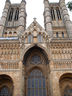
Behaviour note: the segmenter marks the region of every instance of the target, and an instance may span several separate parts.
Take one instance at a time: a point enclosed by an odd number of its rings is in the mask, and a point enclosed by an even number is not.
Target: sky
[[[42,27],[44,27],[44,16],[43,18],[44,7],[43,0],[26,0],[27,4],[26,5],[27,19],[26,21],[27,23],[27,27],[32,23],[33,19],[33,18],[37,18],[37,20]],[[5,0],[0,0],[0,20],[2,15],[2,14],[5,3]],[[10,0],[12,4],[13,3],[19,3],[22,1],[20,0]],[[49,2],[59,2],[59,0],[49,0]],[[72,12],[69,11],[70,18],[72,21]],[[68,4],[66,3],[72,0],[65,0],[66,4]]]

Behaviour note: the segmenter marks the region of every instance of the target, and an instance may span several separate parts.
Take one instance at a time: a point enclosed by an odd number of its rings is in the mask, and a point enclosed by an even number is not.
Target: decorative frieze
[[[18,62],[12,62],[14,63],[10,62],[6,63],[2,62],[0,62],[0,69],[19,69],[19,65]]]
[[[50,50],[52,51],[52,57],[53,61],[54,59],[58,60],[57,59],[59,60],[64,59],[72,59],[72,52],[71,48],[69,49],[65,48],[67,49],[54,49]]]
[[[72,69],[72,60],[68,60],[70,59],[66,60],[54,60],[54,69]]]
[[[52,40],[50,44],[50,48],[56,49],[56,48],[58,49],[62,48],[60,49],[65,48],[72,48],[72,40],[66,39],[55,39],[53,40]]]
[[[4,60],[2,59],[7,60],[11,60],[9,59],[14,60],[21,58],[20,57],[20,48],[19,47],[20,45],[16,43],[15,45],[15,43],[13,44],[9,42],[8,43],[4,43],[2,44],[1,42],[0,47],[0,60]]]

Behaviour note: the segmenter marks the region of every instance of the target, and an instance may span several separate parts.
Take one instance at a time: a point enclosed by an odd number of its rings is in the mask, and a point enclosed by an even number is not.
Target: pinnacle
[[[6,2],[10,2],[10,0],[6,0]]]
[[[49,0],[44,0],[44,2],[48,2],[49,4]]]
[[[35,22],[37,18],[34,17],[35,18],[33,18]]]

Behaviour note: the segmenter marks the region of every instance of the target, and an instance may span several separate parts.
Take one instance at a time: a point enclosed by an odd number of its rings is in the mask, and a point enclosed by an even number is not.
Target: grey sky
[[[36,17],[38,22],[43,26],[44,25],[43,20],[43,11],[44,9],[43,0],[26,0],[27,4],[26,6],[27,18],[27,26],[29,26],[33,20],[34,17]],[[3,9],[5,4],[5,0],[0,0],[0,18],[2,15]],[[13,3],[19,3],[22,1],[20,0],[9,0]],[[59,2],[59,0],[48,0],[51,2]],[[72,12],[69,12],[69,14],[72,21]],[[65,0],[67,4],[68,1],[72,1],[70,0]]]

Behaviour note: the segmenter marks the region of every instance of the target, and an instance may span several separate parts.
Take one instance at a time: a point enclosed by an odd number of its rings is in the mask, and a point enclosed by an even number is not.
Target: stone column
[[[13,77],[14,89],[13,96],[25,96],[24,93],[24,78],[23,69],[23,65],[22,61],[19,61],[19,67],[18,72],[17,70],[14,74],[13,72]]]
[[[27,1],[23,0],[22,1],[20,5],[19,16],[19,24],[18,31],[18,35],[24,31],[25,31],[26,27],[26,2]]]
[[[13,96],[22,96],[21,93],[21,89],[20,84],[21,80],[20,82],[19,72],[14,73],[17,75],[15,76],[14,77],[14,85]]]
[[[8,11],[11,4],[9,0],[6,0],[5,6],[3,12],[0,23],[0,36],[1,38],[4,30],[4,29],[6,21],[8,15]]]
[[[50,74],[50,82],[51,86],[52,90],[51,88],[51,94],[52,92],[51,96],[61,96],[60,93],[59,82],[59,78],[57,76],[56,72],[52,71]]]
[[[68,11],[65,4],[65,0],[60,0],[60,5],[61,11],[64,21],[66,28],[69,38],[72,38],[72,24],[70,20],[70,18],[68,12]]]
[[[50,10],[49,1],[48,0],[44,0],[44,19],[45,29],[48,34],[51,38],[53,37],[52,24],[51,14]]]
[[[23,72],[24,74],[23,70],[24,72],[23,68],[24,70],[22,61],[19,62],[20,72],[20,96],[24,96],[24,75]]]

